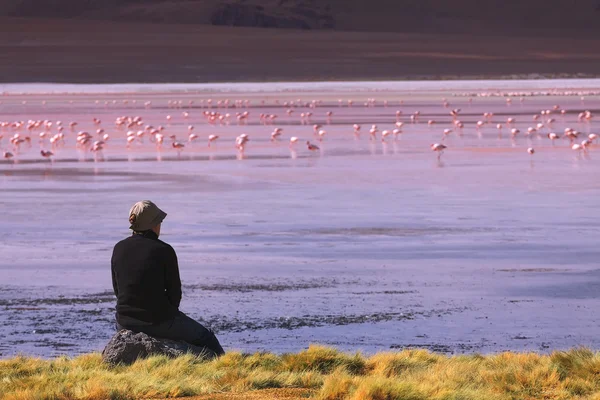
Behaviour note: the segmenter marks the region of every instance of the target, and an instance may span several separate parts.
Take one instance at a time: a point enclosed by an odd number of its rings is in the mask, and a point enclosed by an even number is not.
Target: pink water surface
[[[111,137],[100,162],[74,148],[74,134],[67,129],[66,147],[57,150],[53,163],[41,158],[37,135],[13,162],[0,161],[0,310],[0,356],[22,353],[46,356],[101,350],[113,332],[114,298],[110,290],[109,260],[113,244],[128,234],[127,213],[132,202],[149,197],[168,213],[160,237],[174,246],[178,254],[184,288],[183,311],[213,327],[227,350],[295,352],[315,342],[368,353],[413,345],[445,352],[489,352],[505,350],[546,350],[600,345],[598,298],[600,291],[598,235],[600,231],[600,151],[592,147],[585,155],[572,151],[568,140],[548,141],[543,130],[541,137],[511,139],[506,126],[500,138],[495,126],[512,116],[522,133],[535,124],[531,116],[558,104],[567,114],[553,114],[555,132],[570,126],[586,135],[600,130],[598,118],[582,124],[576,114],[587,109],[600,114],[598,96],[535,96],[507,105],[505,99],[453,96],[459,89],[429,91],[381,90],[345,92],[176,93],[68,94],[59,95],[17,94],[1,96],[0,121],[55,120],[80,122],[76,130],[96,131],[91,118],[98,117]],[[140,115],[147,125],[165,125],[165,132],[185,140],[190,124],[201,138],[178,154],[167,146],[160,154],[149,141],[125,148],[125,132],[114,129],[115,117]],[[251,99],[249,124],[211,127],[204,120],[201,99]],[[313,111],[313,121],[328,131],[318,153],[310,153],[302,142],[314,139],[312,124],[300,125],[299,113],[309,111],[299,106],[289,118],[281,102],[323,100]],[[443,142],[449,147],[439,162],[428,146],[441,140],[443,129],[451,127],[451,108],[460,108],[465,127],[462,137],[453,133]],[[396,109],[403,111],[404,132],[396,142],[369,141],[367,132],[373,123],[381,129],[394,129]],[[234,138],[244,132],[252,139],[242,157],[234,147]],[[494,112],[493,122],[477,132],[475,125],[484,112]],[[259,113],[278,114],[274,125],[259,124]],[[268,139],[274,127],[283,127],[283,139],[275,144]],[[215,148],[207,148],[205,138],[211,133],[221,136]],[[290,136],[302,138],[294,151],[287,146]],[[360,139],[353,136],[353,123],[362,124]],[[419,109],[420,123],[411,123],[408,116]],[[377,99],[375,107],[363,107],[368,97]],[[0,145],[10,151],[7,130]],[[183,101],[183,108],[169,107],[169,101]],[[324,114],[330,110],[334,113],[329,125]],[[219,110],[233,114],[248,108]],[[529,146],[537,150],[532,158],[526,151]],[[141,106],[151,99],[151,109]],[[445,97],[451,107],[441,106]]]

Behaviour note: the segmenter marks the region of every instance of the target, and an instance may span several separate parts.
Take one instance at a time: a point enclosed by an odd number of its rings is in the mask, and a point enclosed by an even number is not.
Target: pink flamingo
[[[104,147],[104,143],[101,141],[96,141],[90,150],[90,151],[94,153],[94,161],[98,161],[98,159],[104,159],[103,152]]]
[[[198,135],[193,133],[190,133],[188,137],[188,143],[191,143],[198,138]]]
[[[377,125],[372,125],[372,126],[369,132],[370,137],[369,135],[370,140],[376,140],[376,136],[378,131]]]
[[[384,144],[386,142],[386,138],[393,132],[391,132],[388,130],[383,130],[381,136],[381,140]]]
[[[271,141],[277,141],[278,139],[282,134],[282,128],[275,128],[273,132],[271,134]]]
[[[216,142],[216,141],[219,137],[218,135],[212,134],[208,136],[208,147],[211,147],[211,143]]]
[[[586,139],[581,142],[581,146],[586,152],[588,148],[588,147],[592,146],[590,145],[592,144],[590,140]]]
[[[185,147],[185,144],[181,142],[175,141],[172,143],[172,147],[177,150],[178,156],[180,156],[181,152]]]
[[[236,139],[236,146],[242,153],[245,149],[245,146],[250,139],[249,138],[247,134],[240,134]]]
[[[325,134],[326,136],[326,131],[321,129],[321,130],[318,131],[318,140],[322,142],[323,141]]]
[[[435,143],[430,145],[431,150],[438,153],[438,157],[437,155],[438,160],[440,160],[443,153],[447,146],[437,143]]]

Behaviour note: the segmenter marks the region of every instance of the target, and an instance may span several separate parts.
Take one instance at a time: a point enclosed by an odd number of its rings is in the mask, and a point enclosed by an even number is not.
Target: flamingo
[[[281,129],[283,128],[275,128],[273,132],[271,134],[271,141],[277,141],[278,139],[281,135],[283,130]]]
[[[431,150],[438,153],[438,155],[437,157],[439,161],[444,151],[447,147],[447,146],[437,143],[435,143],[430,145]]]
[[[159,133],[156,133],[155,136],[156,147],[159,148],[161,148],[162,145],[164,140],[164,135]],[[129,143],[129,139],[128,137],[128,141]]]
[[[318,138],[319,136],[318,140],[322,142],[324,137],[326,133],[326,131],[324,130],[319,130],[318,133]]]
[[[250,140],[247,134],[240,134],[236,139],[236,146],[238,149],[239,150],[243,152],[245,150],[245,146],[248,141]]]
[[[376,139],[376,135],[378,131],[377,125],[372,125],[372,126],[369,132],[370,136],[369,135],[370,140],[374,140]]]
[[[182,150],[184,149],[185,145],[184,143],[176,141],[175,140],[172,144],[172,147],[177,150],[178,156],[180,155]]]
[[[40,152],[41,156],[52,161],[51,158],[55,154],[51,151],[41,150]]]
[[[529,147],[528,149],[527,147],[527,152],[531,155],[533,155],[535,153],[535,149],[531,147]]]
[[[128,136],[126,142],[127,140],[127,147],[130,148],[130,147],[133,143],[134,141],[135,143],[136,137],[134,136]]]
[[[579,132],[576,131],[570,128],[566,128],[564,137],[568,138],[571,142],[572,143],[578,138]]]
[[[306,142],[308,150],[313,151],[317,151],[321,149],[316,145],[309,142],[311,141],[308,141]]]
[[[587,150],[591,145],[592,144],[590,140],[586,139],[581,142],[581,147],[585,150]]]
[[[299,138],[294,136],[290,138],[290,142],[289,146],[290,148],[294,146],[299,140]]]
[[[90,151],[94,153],[94,160],[97,161],[98,159],[98,154],[102,155],[102,152],[104,148],[104,143],[101,141],[96,141],[90,150]]]
[[[219,137],[218,135],[212,134],[208,136],[208,147],[211,147],[211,143],[216,142],[216,141]]]
[[[383,130],[382,133],[381,137],[381,141],[385,143],[386,139],[392,132],[391,132],[388,130]]]

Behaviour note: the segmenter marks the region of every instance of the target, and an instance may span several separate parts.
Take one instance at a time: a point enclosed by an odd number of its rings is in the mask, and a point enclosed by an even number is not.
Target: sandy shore
[[[117,23],[94,21],[16,19],[2,18],[0,22],[0,82],[62,82],[85,83],[152,82],[215,82],[345,80],[443,79],[497,77],[508,78],[523,77],[598,76],[600,39],[586,38],[577,39],[534,37],[477,36],[450,34],[421,34],[272,30],[264,29],[133,23]]]

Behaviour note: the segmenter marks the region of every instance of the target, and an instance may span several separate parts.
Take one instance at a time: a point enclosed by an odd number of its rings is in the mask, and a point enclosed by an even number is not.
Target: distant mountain
[[[526,33],[573,37],[600,34],[600,0],[263,0],[0,0],[0,16],[85,19],[182,24],[203,24],[276,28],[311,29],[329,29],[366,32],[477,33],[496,35],[520,35]]]

